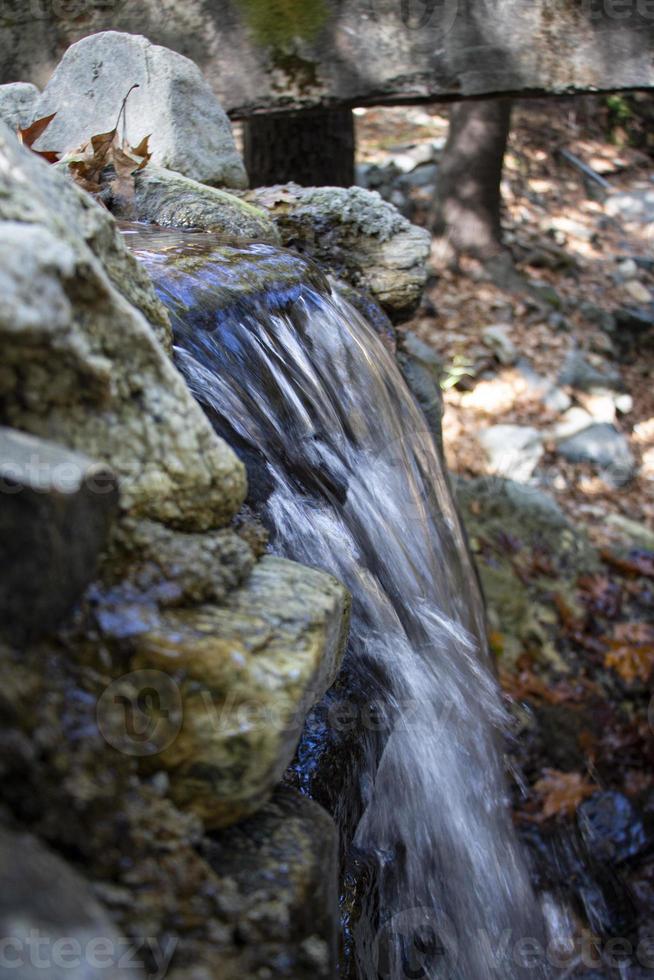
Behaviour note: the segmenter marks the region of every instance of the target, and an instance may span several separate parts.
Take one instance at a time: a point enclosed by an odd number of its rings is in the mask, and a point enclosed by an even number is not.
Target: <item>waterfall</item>
[[[345,842],[343,904],[349,976],[372,980],[418,977],[459,980],[546,976],[545,966],[521,961],[516,943],[541,939],[540,915],[510,821],[499,744],[504,714],[486,646],[482,601],[448,483],[425,422],[383,341],[352,307],[303,258],[265,246],[218,248],[209,236],[155,233],[129,236],[134,251],[147,268],[173,319],[176,362],[198,401],[248,465],[253,496],[269,529],[274,552],[333,573],[350,588],[353,598],[352,630],[343,675],[324,703],[310,716],[295,764],[295,779],[333,811]]]

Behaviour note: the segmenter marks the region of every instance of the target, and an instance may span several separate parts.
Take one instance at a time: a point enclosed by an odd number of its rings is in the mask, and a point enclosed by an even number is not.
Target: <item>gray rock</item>
[[[484,430],[479,436],[479,440],[489,459],[489,471],[493,474],[509,478],[519,483],[528,482],[539,463],[544,451],[542,434],[534,427],[505,424],[498,424]]]
[[[119,965],[126,962],[130,944],[118,934],[110,918],[95,899],[88,883],[62,859],[31,835],[0,828],[0,932],[3,942],[3,956],[0,962],[0,980],[82,980],[143,980],[146,974],[139,964],[139,956],[132,957],[130,970]]]
[[[196,64],[174,51],[152,44],[146,37],[108,31],[86,37],[68,49],[35,106],[35,114],[40,117],[56,112],[55,118],[37,146],[64,153],[75,149],[95,134],[108,132],[116,125],[122,101],[132,85],[140,86],[130,94],[125,112],[124,135],[135,146],[148,134],[154,163],[205,183],[233,187],[247,187],[247,176],[235,146],[228,119]]]
[[[270,975],[259,971],[283,959],[286,974],[298,980],[331,980],[337,974],[337,937],[339,926],[337,881],[338,859],[337,847],[338,837],[333,821],[322,808],[289,786],[280,786],[269,803],[251,818],[208,839],[203,844],[202,853],[219,878],[224,903],[228,905],[228,916],[241,940],[240,960],[234,974],[246,978]]]
[[[496,324],[483,328],[481,335],[484,343],[494,353],[501,364],[506,365],[510,365],[515,364],[518,359],[518,351],[516,346],[511,339],[510,334],[511,327],[507,324]]]
[[[37,87],[30,83],[16,82],[0,86],[0,119],[8,125],[13,131],[29,126],[34,118],[34,109],[40,93]]]
[[[0,563],[4,571],[0,584],[0,638],[20,643],[53,629],[73,605],[93,576],[113,518],[117,510],[118,494],[116,479],[107,466],[58,445],[5,428],[0,428]]]
[[[293,183],[279,187],[258,189],[246,195],[247,199],[269,210],[280,232],[283,244],[293,245],[354,286],[367,288],[393,320],[406,319],[415,309],[427,279],[427,264],[431,241],[427,230],[413,225],[377,193],[360,188],[303,188]]]
[[[620,218],[625,221],[643,224],[654,223],[654,188],[645,188],[612,194],[605,203],[605,210],[608,215]]]
[[[559,443],[556,451],[571,462],[588,462],[598,469],[607,481],[616,486],[624,485],[633,477],[635,470],[635,463],[627,438],[608,423],[595,423]]]
[[[148,321],[127,299],[135,295],[148,311],[153,288],[142,271],[131,280],[136,261],[118,248],[115,222],[92,199],[59,172],[22,147],[5,126],[0,123],[0,148],[7,165],[0,170],[0,337],[4,355],[0,372],[1,422],[61,443],[110,464],[121,483],[121,506],[133,515],[189,530],[202,530],[226,523],[238,509],[246,492],[245,470],[232,451],[217,436],[159,343]],[[89,246],[90,239],[99,253],[107,252],[114,276],[123,282],[122,295],[114,285],[106,268]]]
[[[422,164],[400,178],[399,183],[400,187],[406,190],[410,190],[416,188],[426,188],[436,184],[438,171],[438,166],[435,164]]]
[[[595,389],[602,389],[623,390],[624,384],[618,371],[614,370],[601,371],[593,366],[578,349],[572,349],[566,357],[558,379],[559,384],[583,391],[591,391]]]
[[[112,204],[112,212],[118,216],[149,222],[165,227],[193,228],[220,234],[222,243],[234,244],[252,242],[279,244],[280,236],[273,222],[265,211],[223,190],[208,186],[169,170],[150,164],[136,176],[136,189],[133,201],[122,202],[117,200]]]
[[[619,262],[617,268],[617,272],[620,278],[624,280],[635,279],[638,274],[638,265],[632,258],[628,258]]]

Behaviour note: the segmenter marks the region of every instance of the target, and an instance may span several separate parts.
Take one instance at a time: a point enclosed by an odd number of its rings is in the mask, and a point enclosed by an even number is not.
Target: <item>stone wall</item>
[[[1,82],[31,81],[43,87],[67,45],[90,33],[110,29],[139,33],[190,57],[198,64],[231,116],[244,117],[256,112],[336,104],[349,105],[415,101],[499,93],[589,91],[653,87],[654,5],[648,0],[532,0],[488,0],[292,0],[280,6],[263,0],[142,0],[138,4],[119,0],[73,0],[61,5],[44,0],[6,0],[0,14]]]

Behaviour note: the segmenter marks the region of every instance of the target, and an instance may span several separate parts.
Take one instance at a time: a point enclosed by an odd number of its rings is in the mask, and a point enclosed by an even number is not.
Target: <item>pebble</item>
[[[540,432],[532,427],[507,424],[501,424],[490,427],[479,434],[479,440],[489,459],[489,472],[511,479],[519,483],[525,483],[530,480],[544,452],[543,438]]]
[[[625,290],[629,293],[630,297],[636,302],[640,304],[647,304],[652,302],[654,298],[649,290],[638,280],[629,280],[624,285]]]
[[[633,259],[625,259],[618,264],[618,272],[622,279],[627,280],[635,279],[637,277],[639,269],[636,263]]]
[[[621,486],[629,482],[635,471],[635,462],[628,441],[625,436],[608,423],[594,423],[560,442],[557,447],[557,452],[566,459],[572,462],[587,462],[594,466],[608,483],[614,486]]]
[[[518,350],[516,346],[509,335],[511,329],[510,325],[498,323],[489,326],[483,329],[481,334],[483,343],[490,349],[491,349],[501,364],[508,366],[515,364],[518,359]]]

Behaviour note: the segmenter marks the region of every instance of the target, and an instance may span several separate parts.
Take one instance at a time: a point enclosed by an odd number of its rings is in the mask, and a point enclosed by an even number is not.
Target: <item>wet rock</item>
[[[327,980],[336,976],[337,966],[338,899],[337,886],[337,832],[332,820],[322,808],[293,789],[282,786],[276,790],[271,800],[255,816],[206,840],[201,852],[221,881],[222,901],[229,909],[241,946],[238,976],[246,978],[266,975],[257,971],[275,964],[275,976],[291,977],[295,980]]]
[[[602,476],[615,486],[620,486],[628,483],[635,473],[635,463],[627,438],[608,423],[595,423],[560,442],[557,447],[557,452],[570,462],[588,462],[601,471]]]
[[[132,85],[140,86],[131,92],[124,115],[125,136],[134,147],[149,133],[154,163],[208,184],[238,188],[247,186],[247,176],[235,146],[228,119],[196,64],[175,51],[153,44],[143,36],[107,31],[83,38],[67,50],[34,108],[35,115],[41,117],[57,112],[56,116],[37,146],[63,153],[77,148],[95,134],[108,132],[116,126],[122,102]]]
[[[69,610],[91,579],[117,509],[118,493],[115,477],[108,467],[58,445],[5,428],[0,428],[0,563],[4,571],[0,583],[0,637],[11,642],[22,642],[53,629]]]
[[[419,300],[427,278],[426,262],[430,252],[430,236],[426,230],[410,224],[393,206],[383,201],[379,194],[359,188],[304,188],[290,184],[276,188],[255,190],[246,195],[247,199],[268,209],[280,232],[284,244],[312,257],[321,265],[354,286],[367,288],[393,320],[403,320],[414,310]]]
[[[434,350],[411,331],[402,333],[397,354],[397,361],[405,381],[424,414],[442,460],[444,458],[442,427],[443,403],[440,382],[443,372],[443,365]]]
[[[544,453],[543,439],[541,433],[533,427],[504,424],[499,424],[488,428],[479,434],[479,440],[488,457],[488,469],[492,474],[508,477],[517,482],[527,482],[533,474]]]
[[[647,848],[649,843],[646,831],[642,821],[630,800],[622,794],[614,791],[608,791],[595,794],[580,805],[577,812],[577,820],[586,845],[598,861],[620,863],[635,858]]]
[[[139,298],[146,312],[155,298],[143,272],[132,280],[125,274],[135,267],[135,260],[117,248],[115,226],[88,195],[25,148],[0,123],[0,146],[7,165],[0,173],[0,286],[4,300],[0,317],[0,338],[5,352],[0,370],[0,419],[13,426],[54,440],[112,465],[121,482],[121,506],[131,514],[191,531],[224,525],[237,510],[245,495],[245,470],[230,449],[215,434],[159,343],[148,321],[127,299]],[[88,245],[90,238],[99,253],[108,253],[108,270]],[[124,284],[120,293],[106,272],[111,271]]]
[[[34,107],[39,97],[40,93],[37,87],[31,83],[15,82],[0,86],[0,119],[8,125],[14,131],[20,128],[27,128],[34,118]]]
[[[0,971],[3,980],[18,977],[22,980],[111,980],[144,980],[146,974],[139,964],[139,956],[132,957],[129,970],[119,965],[126,962],[130,944],[117,931],[108,914],[100,907],[86,881],[63,860],[33,836],[0,828],[0,931],[3,943],[3,954]]]
[[[172,799],[178,806],[199,815],[208,827],[224,827],[256,811],[267,799],[292,758],[308,710],[333,682],[344,650],[349,602],[345,589],[330,575],[270,555],[263,558],[240,588],[231,592],[222,605],[163,611],[155,625],[137,636],[131,669],[169,672],[179,685],[183,714],[181,730],[155,761],[170,774]]]
[[[101,572],[103,583],[118,589],[114,603],[133,603],[140,594],[162,606],[197,605],[206,602],[221,601],[248,576],[254,566],[254,556],[246,541],[231,529],[194,534],[173,530],[155,522],[126,520],[115,529],[108,552],[103,559]]]
[[[149,222],[165,227],[190,228],[219,234],[222,244],[237,244],[253,242],[279,244],[280,238],[278,231],[266,212],[225,191],[199,183],[172,171],[149,164],[136,178],[135,197],[129,201],[114,200],[111,209],[116,216]]]
[[[515,364],[518,359],[518,351],[510,336],[510,325],[506,324],[496,324],[484,328],[481,334],[484,344],[494,353],[501,364],[506,365],[510,365]]]

